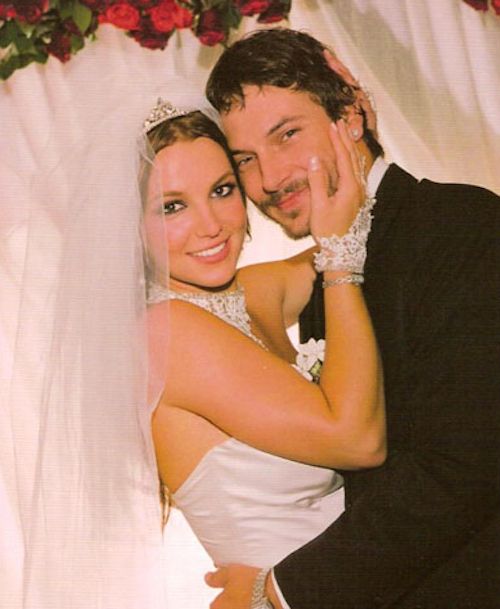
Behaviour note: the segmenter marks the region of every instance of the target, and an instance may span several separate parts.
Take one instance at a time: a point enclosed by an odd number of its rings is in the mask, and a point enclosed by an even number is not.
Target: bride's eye
[[[212,194],[212,198],[224,198],[230,196],[236,187],[236,183],[225,183],[220,185],[219,185],[213,189]]]
[[[166,215],[172,215],[180,211],[185,208],[185,204],[179,200],[173,200],[169,201],[165,201],[163,204],[163,213]]]

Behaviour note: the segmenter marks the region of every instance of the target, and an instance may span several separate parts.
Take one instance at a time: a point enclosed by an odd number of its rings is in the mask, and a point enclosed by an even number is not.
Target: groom
[[[355,90],[327,67],[323,45],[307,35],[289,30],[265,30],[241,40],[224,52],[210,76],[206,94],[219,111],[249,198],[294,239],[309,234],[310,200],[305,179],[308,159],[329,148],[328,134],[318,127],[327,112],[331,119],[343,118],[365,164],[368,191],[377,197],[366,262],[364,292],[374,323],[384,364],[389,452],[386,465],[374,470],[346,473],[346,511],[327,531],[278,565],[267,582],[268,594],[276,607],[289,605],[293,609],[370,609],[390,607],[401,609],[498,609],[500,605],[500,198],[484,189],[466,185],[446,185],[417,180],[396,165],[386,165],[380,145],[357,100]],[[225,586],[225,593],[212,605],[218,609],[247,609],[255,570],[231,566],[209,576],[211,586]],[[301,341],[324,336],[321,279],[301,317]]]

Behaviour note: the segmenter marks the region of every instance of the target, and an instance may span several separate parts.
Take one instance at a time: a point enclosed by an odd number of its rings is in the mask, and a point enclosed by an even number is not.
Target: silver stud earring
[[[359,137],[360,133],[358,129],[356,128],[355,128],[351,130],[351,136],[354,138],[352,139],[357,139]]]

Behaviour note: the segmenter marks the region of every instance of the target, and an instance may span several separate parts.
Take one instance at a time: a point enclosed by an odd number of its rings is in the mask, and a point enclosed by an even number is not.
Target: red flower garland
[[[151,49],[164,49],[175,30],[190,28],[202,44],[210,46],[226,42],[231,29],[237,28],[243,17],[257,15],[260,22],[269,23],[288,18],[292,0],[189,0],[15,0],[0,0],[0,79],[6,79],[16,70],[32,62],[45,63],[50,55],[65,63],[72,55],[84,47],[86,41],[95,37],[95,32],[101,24],[108,24],[123,30],[143,47]]]
[[[151,49],[164,49],[174,31],[190,28],[202,44],[210,46],[226,42],[231,29],[237,28],[244,16],[256,16],[259,23],[272,23],[288,18],[292,0],[54,0],[0,0],[0,79],[7,79],[15,70],[34,62],[45,63],[51,54],[64,63],[85,46],[86,40],[94,38],[99,25],[106,24],[122,29],[142,46]],[[500,0],[463,0],[475,10],[486,12],[490,8],[500,16]]]

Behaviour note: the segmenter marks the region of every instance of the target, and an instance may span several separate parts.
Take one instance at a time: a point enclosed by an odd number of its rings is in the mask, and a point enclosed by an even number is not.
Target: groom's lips
[[[308,187],[304,187],[301,189],[293,192],[281,198],[279,202],[275,205],[280,211],[287,212],[291,211],[295,208],[301,203],[302,195]]]

